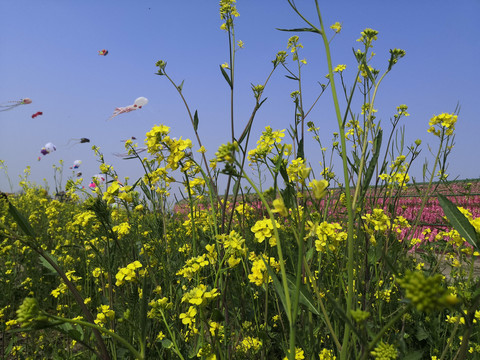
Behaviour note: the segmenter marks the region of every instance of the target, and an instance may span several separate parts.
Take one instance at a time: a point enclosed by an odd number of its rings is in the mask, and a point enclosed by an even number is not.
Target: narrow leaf
[[[291,321],[291,316],[290,312],[287,307],[285,295],[283,287],[280,281],[271,267],[267,261],[262,257],[262,259],[267,269],[269,275],[272,279],[273,281],[274,287],[280,299],[289,320],[290,323]]]
[[[457,206],[451,202],[448,198],[441,194],[437,195],[440,204],[447,218],[454,228],[470,245],[474,246],[476,250],[480,250],[479,241],[476,232],[475,228],[471,224],[467,218],[458,210]]]
[[[35,237],[35,233],[33,229],[26,218],[18,211],[16,207],[9,202],[9,212],[10,214],[14,219],[25,234],[32,237]]]
[[[311,312],[316,315],[320,315],[320,313],[317,309],[314,304],[314,301],[310,293],[308,292],[303,284],[300,285],[299,299],[299,303],[307,307],[307,309]],[[287,276],[287,281],[289,288],[293,294],[296,291],[295,280],[292,276]]]
[[[321,31],[316,30],[318,29],[310,28],[302,28],[288,29],[276,28],[276,30],[288,32],[313,32],[321,34]]]
[[[194,131],[197,131],[198,127],[199,120],[198,116],[198,112],[196,109],[194,116],[194,120],[193,124],[194,128]]]
[[[231,80],[230,78],[223,67],[221,65],[219,66],[222,73],[225,79],[229,85],[231,89],[233,89],[233,85]]]
[[[293,80],[298,81],[299,81],[299,78],[295,76],[284,75],[286,76],[284,77],[286,77]]]
[[[382,140],[383,131],[381,130],[380,129],[377,135],[374,140],[374,151],[371,161],[370,159],[369,165],[366,171],[364,181],[364,187],[362,193],[362,195],[359,201],[360,205],[363,201],[363,199],[368,190],[371,180],[373,176],[374,170],[378,162]]]
[[[179,86],[177,86],[178,91],[181,93],[183,88],[184,83],[184,79]]]

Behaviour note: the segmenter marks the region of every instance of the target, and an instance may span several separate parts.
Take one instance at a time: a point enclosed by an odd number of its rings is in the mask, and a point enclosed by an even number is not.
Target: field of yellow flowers
[[[318,9],[316,25],[300,13],[293,1],[286,0],[309,28],[293,30],[313,32],[323,40],[329,73],[325,91],[331,91],[339,125],[328,154],[320,142],[318,129],[306,116],[301,90],[302,46],[297,35],[289,37],[286,51],[279,52],[272,61],[272,72],[285,67],[300,89],[291,94],[295,108],[295,121],[288,131],[267,126],[253,147],[249,135],[271,73],[263,84],[251,86],[255,102],[250,119],[240,134],[233,133],[209,161],[198,133],[199,117],[184,101],[197,139],[174,138],[166,124],[155,125],[145,136],[148,157],[141,157],[138,145],[129,140],[125,144],[130,161],[140,161],[145,173],[133,181],[121,180],[112,165],[106,164],[99,148],[94,147],[103,177],[94,179],[92,189],[81,188],[81,179],[67,181],[63,197],[53,198],[45,189],[23,178],[21,194],[0,194],[0,293],[0,357],[4,359],[299,359],[455,359],[480,358],[480,292],[476,266],[480,249],[480,181],[446,182],[446,159],[453,146],[457,113],[441,113],[428,120],[434,156],[424,183],[416,184],[407,174],[421,150],[421,140],[405,147],[396,127],[408,113],[407,105],[398,105],[388,129],[375,121],[375,96],[383,79],[406,53],[400,49],[391,49],[386,69],[374,69],[368,62],[378,31],[365,29],[358,40],[362,47],[354,55],[359,70],[348,87],[342,73],[346,65],[332,66],[329,43],[342,28],[338,22],[325,29]],[[233,31],[238,14],[234,0],[220,0],[220,13],[230,46],[229,55],[234,59],[237,44]],[[325,169],[315,178],[303,147],[308,138],[319,143]],[[168,74],[166,61],[157,61],[157,76],[170,82],[183,100],[182,88]],[[169,205],[171,186],[181,182],[187,196],[172,209]],[[219,70],[233,93],[234,61]],[[334,174],[331,164],[334,155],[341,159],[343,174]],[[347,97],[346,108],[340,109],[336,84]],[[349,108],[360,87],[361,109]],[[263,190],[255,179],[268,177],[271,188]]]

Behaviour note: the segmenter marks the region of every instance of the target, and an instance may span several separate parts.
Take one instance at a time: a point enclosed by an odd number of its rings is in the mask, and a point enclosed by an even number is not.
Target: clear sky
[[[25,166],[31,165],[31,180],[41,185],[46,178],[50,188],[55,188],[52,165],[63,159],[65,163],[63,185],[72,172],[69,168],[75,159],[82,160],[81,170],[86,186],[99,170],[91,145],[97,145],[122,178],[128,176],[133,179],[143,176],[138,162],[122,160],[112,154],[124,151],[122,140],[135,136],[142,147],[145,134],[155,123],[171,126],[172,136],[194,139],[190,121],[177,93],[165,78],[154,75],[156,60],[167,60],[167,72],[179,83],[185,79],[183,92],[193,111],[197,108],[200,120],[199,132],[211,158],[220,144],[229,141],[229,89],[218,67],[228,60],[227,34],[220,29],[218,1],[90,0],[5,0],[0,2],[0,103],[29,97],[34,103],[0,113],[0,158],[6,162],[15,189]],[[373,66],[385,70],[391,47],[405,49],[406,54],[382,83],[376,102],[377,116],[386,127],[398,104],[408,104],[411,116],[405,119],[407,145],[419,138],[424,141],[422,154],[413,167],[412,175],[420,177],[424,158],[432,159],[426,145],[437,148],[436,138],[426,132],[429,119],[436,114],[453,111],[459,102],[461,106],[455,147],[450,158],[449,178],[480,178],[479,147],[480,121],[476,107],[480,102],[480,30],[479,26],[480,0],[449,1],[417,0],[396,1],[374,0],[334,1],[319,1],[327,27],[337,21],[343,23],[343,29],[331,44],[334,64],[346,64],[345,78],[351,83],[356,69],[351,48],[359,49],[358,39],[362,30],[369,27],[379,31]],[[279,50],[285,50],[291,33],[281,32],[275,28],[293,28],[305,26],[284,0],[238,0],[237,6],[240,16],[236,21],[236,39],[244,41],[245,47],[237,52],[235,109],[238,134],[246,123],[254,104],[250,84],[262,84],[272,67],[271,61]],[[266,125],[281,130],[290,126],[294,109],[289,94],[297,88],[294,82],[284,77],[285,70],[278,68],[264,94],[268,99],[259,111],[253,128],[252,147]],[[308,106],[318,94],[319,82],[326,82],[327,67],[320,37],[310,33],[299,33],[303,47],[301,55],[309,63],[303,67],[304,94]],[[328,90],[308,119],[320,127],[323,143],[328,146],[337,127]],[[116,107],[130,105],[139,96],[148,97],[149,103],[142,109],[107,120]],[[306,145],[307,155],[319,179],[318,148],[309,138]],[[306,16],[315,20],[314,1],[297,0]],[[41,148],[48,142],[55,144],[58,150],[37,161]],[[0,191],[10,191],[6,176],[0,172]],[[71,138],[90,138],[90,144],[67,144]],[[102,48],[110,51],[106,57],[97,55]],[[42,111],[43,115],[31,118],[36,111]],[[338,164],[334,170],[341,172]]]

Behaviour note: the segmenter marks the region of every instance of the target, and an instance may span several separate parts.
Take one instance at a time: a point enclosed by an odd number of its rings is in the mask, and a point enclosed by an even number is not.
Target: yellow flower
[[[280,215],[285,217],[288,216],[288,210],[285,205],[282,197],[277,199],[276,198],[273,202],[274,209],[271,211],[274,212],[279,213]]]
[[[331,29],[335,31],[335,33],[339,33],[341,31],[342,27],[342,26],[339,22],[335,22],[334,24],[330,26]]]
[[[320,181],[313,179],[309,184],[313,191],[314,197],[318,200],[324,197],[327,191],[327,187],[329,186],[329,182],[326,180],[320,180]]]

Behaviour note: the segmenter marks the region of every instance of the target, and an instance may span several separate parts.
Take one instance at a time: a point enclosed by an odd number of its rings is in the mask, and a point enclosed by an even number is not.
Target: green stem
[[[105,328],[95,324],[81,320],[75,320],[64,318],[57,316],[44,313],[49,317],[54,319],[68,323],[81,325],[90,328],[94,329],[110,336],[119,342],[129,350],[135,358],[139,360],[143,360],[144,358],[141,353],[140,353],[127,341],[122,337],[115,333]]]

